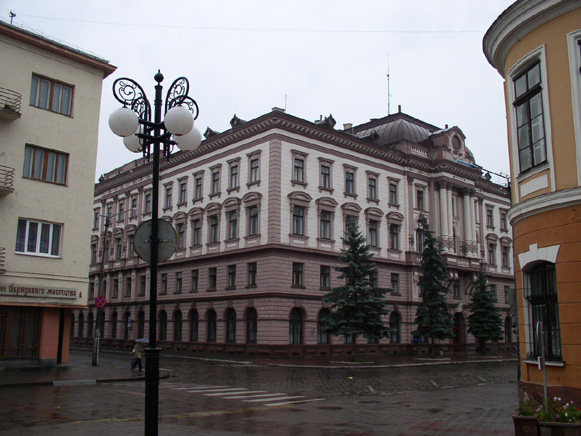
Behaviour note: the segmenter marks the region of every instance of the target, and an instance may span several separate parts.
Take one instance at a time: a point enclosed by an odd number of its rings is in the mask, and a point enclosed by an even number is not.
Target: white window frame
[[[61,258],[62,247],[63,229],[64,225],[60,223],[54,223],[43,221],[20,218],[18,222],[18,227],[16,241],[15,253],[19,254],[55,258]],[[40,251],[41,247],[42,226],[48,226],[48,244],[46,253]],[[57,239],[58,249],[56,254],[52,254],[54,241],[52,239],[56,237]],[[36,237],[32,239],[31,230],[31,224],[36,224]],[[29,250],[29,245],[33,242],[35,243],[34,250]],[[56,236],[53,233],[57,227],[60,233]],[[19,236],[23,239],[21,244],[19,241]],[[25,223],[25,228],[23,229],[21,223]],[[21,233],[24,229],[24,233],[22,236]]]
[[[577,153],[577,170],[578,184],[581,184],[581,69],[581,30],[577,30],[567,35],[568,39],[569,57],[573,110],[574,129]]]

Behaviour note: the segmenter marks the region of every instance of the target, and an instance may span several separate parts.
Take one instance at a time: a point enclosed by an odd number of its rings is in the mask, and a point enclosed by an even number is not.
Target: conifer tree
[[[468,318],[468,332],[473,334],[479,342],[481,354],[485,355],[486,347],[486,341],[503,339],[503,323],[498,309],[495,305],[497,300],[494,293],[490,288],[485,273],[480,268],[477,279],[471,298],[471,313]]]
[[[434,339],[452,339],[452,316],[450,312],[446,296],[450,289],[445,285],[448,278],[447,267],[442,257],[438,242],[430,230],[426,220],[422,217],[421,226],[421,231],[424,237],[424,244],[421,261],[422,274],[419,284],[422,300],[418,307],[414,323],[418,327],[412,334],[431,339],[431,354],[434,355]]]
[[[366,240],[359,231],[356,223],[350,219],[347,226],[347,234],[343,241],[346,245],[339,257],[340,261],[347,265],[335,268],[340,274],[339,278],[345,280],[345,285],[334,288],[323,298],[325,302],[331,303],[331,313],[326,317],[327,325],[325,329],[327,334],[340,335],[353,338],[353,356],[355,356],[355,338],[360,335],[370,339],[386,337],[391,331],[382,318],[389,314],[385,297],[386,289],[378,288],[371,278],[377,271],[374,263],[370,261],[373,255],[370,251]]]

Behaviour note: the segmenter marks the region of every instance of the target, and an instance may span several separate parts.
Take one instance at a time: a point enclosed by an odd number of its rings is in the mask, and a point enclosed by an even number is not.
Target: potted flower
[[[567,402],[563,401],[560,397],[554,397],[548,400],[548,407],[546,408],[542,405],[537,408],[539,432],[539,436],[581,436],[581,411],[573,401]]]
[[[513,415],[513,419],[515,431],[515,436],[538,436],[537,415],[538,402],[529,397],[525,394],[524,398],[520,403],[516,415]]]

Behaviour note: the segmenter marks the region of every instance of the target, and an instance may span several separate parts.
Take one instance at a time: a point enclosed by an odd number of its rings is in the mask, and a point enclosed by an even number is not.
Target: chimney
[[[343,124],[344,130],[345,131],[351,131],[353,127],[353,124],[351,123],[345,123]]]
[[[401,105],[398,105],[398,113],[401,113]]]

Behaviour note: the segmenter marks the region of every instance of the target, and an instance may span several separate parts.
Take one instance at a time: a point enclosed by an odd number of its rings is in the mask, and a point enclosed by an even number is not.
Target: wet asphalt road
[[[170,376],[160,382],[160,435],[270,435],[293,436],[298,435],[347,436],[395,435],[402,436],[435,435],[514,435],[511,417],[517,401],[516,382],[516,364],[512,362],[449,365],[406,368],[352,369],[321,369],[244,365],[167,358],[162,360],[162,373]],[[58,386],[12,387],[0,389],[0,435],[143,435],[144,384],[135,382]]]

